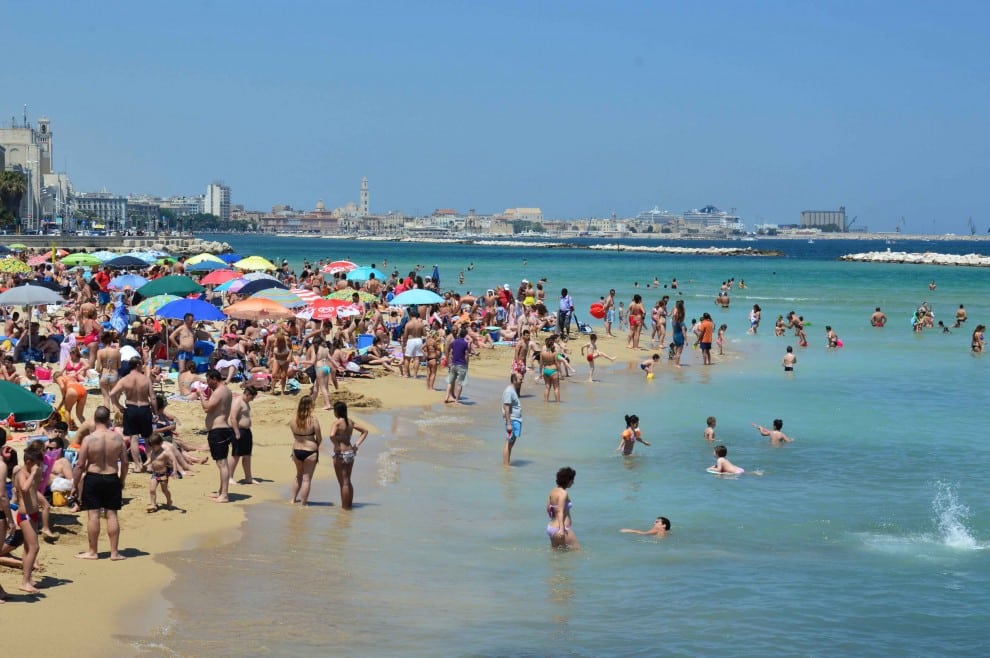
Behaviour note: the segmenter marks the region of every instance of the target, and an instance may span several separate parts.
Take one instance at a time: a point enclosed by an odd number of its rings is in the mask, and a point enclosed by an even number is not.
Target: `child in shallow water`
[[[727,458],[727,448],[723,445],[715,446],[714,453],[716,460],[714,465],[710,470],[714,472],[732,474],[743,474],[746,470],[731,463]]]
[[[628,456],[632,455],[635,444],[637,441],[649,447],[650,443],[642,439],[639,427],[639,419],[637,415],[625,415],[626,428],[622,433],[619,444],[616,449],[616,452],[622,451],[623,456]]]

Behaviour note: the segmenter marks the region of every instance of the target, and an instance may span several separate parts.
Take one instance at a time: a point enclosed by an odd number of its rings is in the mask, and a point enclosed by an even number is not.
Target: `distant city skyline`
[[[163,6],[116,2],[87,5],[56,0],[41,25],[28,2],[5,6],[5,45],[12,64],[0,71],[0,120],[49,117],[55,137],[52,169],[68,171],[77,192],[106,189],[116,194],[201,195],[205,182],[221,180],[232,189],[230,202],[258,211],[283,203],[302,209],[360,203],[361,180],[367,176],[374,191],[372,213],[430,214],[436,207],[492,213],[513,207],[540,207],[547,219],[636,215],[655,206],[679,213],[711,204],[737,213],[747,225],[798,223],[801,211],[839,209],[872,230],[969,234],[969,217],[982,235],[990,226],[983,190],[990,173],[988,50],[982,29],[990,15],[987,3],[704,3],[696,4],[576,2],[563,5],[532,3],[381,2],[355,5],[294,1],[271,6],[176,1]]]

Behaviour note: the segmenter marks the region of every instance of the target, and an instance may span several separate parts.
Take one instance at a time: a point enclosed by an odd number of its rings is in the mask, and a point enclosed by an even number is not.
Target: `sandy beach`
[[[160,594],[174,574],[154,558],[168,552],[213,547],[235,541],[245,517],[245,506],[287,498],[292,469],[287,457],[292,439],[285,425],[295,411],[299,395],[279,396],[262,393],[252,405],[254,437],[253,472],[263,484],[231,486],[231,504],[216,504],[206,495],[217,488],[217,471],[212,462],[196,468],[195,476],[170,481],[175,509],[147,513],[148,475],[131,473],[125,484],[125,506],[120,513],[122,562],[110,562],[104,521],[100,542],[100,561],[76,560],[75,555],[85,549],[85,514],[70,514],[54,509],[52,525],[59,537],[55,542],[42,542],[37,574],[43,594],[37,597],[18,595],[19,571],[0,569],[0,583],[9,594],[7,603],[0,606],[0,613],[11,627],[26,628],[40,619],[56,618],[63,637],[87,637],[86,642],[73,650],[82,656],[133,655],[135,650],[117,639],[117,635],[145,635],[166,622],[169,604]],[[426,390],[424,368],[416,382],[394,374],[368,379],[344,379],[335,398],[348,402],[352,417],[359,421],[370,412],[408,409],[410,413],[443,406],[443,392]],[[471,392],[470,378],[506,379],[513,348],[502,346],[483,351],[471,361],[466,394]],[[206,443],[200,402],[169,402],[169,412],[180,420],[179,435],[194,443]],[[599,337],[600,347],[619,361],[636,362],[646,352],[626,350],[624,334],[613,338]],[[331,500],[338,500],[333,472],[325,459],[317,471],[313,487],[332,491]],[[578,381],[587,377],[586,365],[574,358],[585,338],[572,334],[571,351]],[[29,651],[38,645],[35,636],[19,633],[12,637],[11,649]],[[99,394],[91,392],[85,409],[88,417],[99,403]],[[318,416],[324,428],[330,425],[331,412],[320,410]],[[543,386],[527,383],[528,390],[541,394]],[[370,442],[381,434],[379,428],[372,428]],[[442,368],[437,386],[445,385],[445,372]],[[335,504],[327,513],[344,514]],[[166,392],[174,391],[174,385],[165,385]],[[12,443],[19,451],[24,443]],[[98,610],[99,614],[80,613]]]

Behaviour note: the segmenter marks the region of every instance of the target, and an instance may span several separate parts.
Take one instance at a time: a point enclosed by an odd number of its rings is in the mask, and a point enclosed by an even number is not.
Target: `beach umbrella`
[[[24,285],[33,286],[37,286],[46,288],[60,294],[63,294],[65,287],[54,281],[48,281],[41,279],[29,279],[24,282]]]
[[[365,281],[370,279],[372,274],[380,281],[384,280],[387,278],[385,274],[375,268],[367,266],[362,266],[347,272],[346,277],[348,281]]]
[[[0,381],[0,417],[8,419],[12,413],[15,422],[24,422],[46,420],[53,412],[52,406],[30,391],[16,384],[6,381]]]
[[[178,296],[185,296],[190,294],[203,292],[205,288],[188,277],[181,275],[171,275],[153,280],[138,289],[137,292],[142,298],[149,298],[157,295],[166,294],[172,294]]]
[[[128,288],[136,290],[148,283],[148,279],[142,276],[134,274],[124,274],[113,278],[108,285],[108,289],[121,290]]]
[[[395,305],[426,305],[443,303],[444,299],[439,295],[432,291],[423,289],[413,289],[401,293],[392,298],[391,303]]]
[[[258,291],[250,295],[250,298],[261,298],[268,299],[291,309],[299,308],[307,305],[306,302],[294,294],[287,290],[278,288],[271,288]],[[242,289],[240,294],[244,294],[244,289]]]
[[[251,281],[263,279],[268,279],[278,281],[278,278],[270,274],[258,271],[248,272],[241,277],[248,281]]]
[[[99,258],[92,254],[82,253],[75,253],[62,258],[60,262],[68,266],[90,266],[102,264],[102,262]]]
[[[125,255],[123,256],[118,256],[104,262],[104,265],[114,269],[124,269],[131,268],[146,269],[149,264],[140,258],[130,255]]]
[[[47,263],[53,262],[60,252],[51,251],[34,256],[26,262],[33,267]]]
[[[147,265],[155,264],[159,257],[156,253],[141,251],[136,251],[134,252],[130,252],[124,255],[142,260]]]
[[[202,262],[203,260],[216,262],[222,265],[225,265],[224,261],[212,254],[204,252],[186,259],[185,262],[186,266]]]
[[[219,258],[229,265],[235,263],[240,260],[242,260],[242,256],[235,253],[225,253],[219,255]]]
[[[359,266],[351,261],[343,260],[338,261],[334,261],[325,265],[322,269],[322,272],[326,274],[335,274],[341,272],[349,272],[357,268]]]
[[[99,250],[101,251],[93,252],[91,255],[97,258],[102,262],[105,262],[109,260],[118,256],[118,254],[104,250]]]
[[[180,298],[170,302],[159,308],[155,315],[162,318],[173,319],[183,319],[187,313],[191,313],[195,321],[221,321],[227,318],[223,312],[211,303],[195,299],[184,299]]]
[[[11,253],[12,253],[10,248],[5,245],[0,244],[0,254],[4,254],[5,255]]]
[[[309,289],[303,288],[291,288],[290,291],[308,304],[311,304],[316,301],[323,298],[317,293]]]
[[[305,319],[324,320],[333,319],[337,317],[337,310],[341,307],[350,305],[349,301],[343,300],[317,299],[309,304],[304,310],[297,314],[297,316]]]
[[[339,318],[347,317],[361,316],[362,310],[357,306],[353,304],[348,304],[348,305],[337,308],[337,314]]]
[[[30,273],[32,270],[30,266],[16,258],[10,257],[0,259],[0,272],[4,273],[23,274]]]
[[[257,320],[268,319],[291,319],[295,317],[293,311],[271,300],[259,298],[250,298],[223,308],[223,312],[229,317],[237,319]]]
[[[274,288],[288,291],[287,286],[273,279],[260,279],[252,281],[248,281],[235,292],[245,296],[250,296],[257,292]]]
[[[209,272],[226,269],[227,265],[221,262],[218,262],[211,260],[203,260],[193,264],[186,264],[185,269],[189,272]]]
[[[275,265],[266,259],[259,256],[250,256],[252,257],[245,258],[233,263],[233,266],[238,269],[252,271],[259,271],[257,270],[268,271],[277,269]]]
[[[248,281],[242,278],[233,278],[217,286],[213,289],[217,292],[238,292],[242,287],[248,283]]]
[[[9,245],[10,250],[15,251],[25,251],[28,247],[21,243],[14,243]]]
[[[166,257],[161,257],[157,259],[156,263],[160,265],[170,265],[179,261],[176,258],[171,256],[164,256]]]
[[[218,285],[234,279],[238,278],[238,274],[231,270],[216,270],[207,274],[200,279],[200,285]]]
[[[130,309],[131,314],[141,317],[147,317],[156,315],[158,310],[164,306],[174,301],[182,299],[183,298],[170,294],[160,294],[145,299]]]
[[[61,304],[65,302],[61,295],[45,286],[35,285],[21,285],[9,289],[0,294],[0,306],[35,306]]]
[[[344,289],[336,291],[327,296],[327,299],[341,299],[351,301],[354,293],[357,293],[361,302],[370,303],[376,303],[380,300],[377,296],[365,291],[359,291],[349,288],[344,288]]]

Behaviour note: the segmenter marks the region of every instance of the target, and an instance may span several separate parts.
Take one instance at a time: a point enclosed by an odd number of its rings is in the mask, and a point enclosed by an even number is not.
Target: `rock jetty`
[[[776,250],[764,250],[747,247],[740,248],[734,247],[684,247],[662,246],[632,246],[616,244],[606,244],[602,245],[591,245],[589,249],[601,250],[660,253],[683,255],[721,256],[746,256],[775,257],[784,256],[783,252]]]
[[[940,265],[978,267],[990,267],[990,256],[975,254],[960,255],[956,254],[944,254],[932,252],[915,253],[907,252],[888,251],[855,253],[839,257],[840,261],[911,264],[926,265]]]

